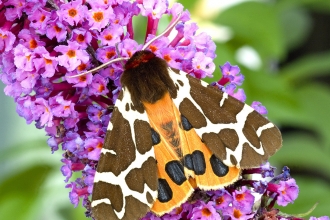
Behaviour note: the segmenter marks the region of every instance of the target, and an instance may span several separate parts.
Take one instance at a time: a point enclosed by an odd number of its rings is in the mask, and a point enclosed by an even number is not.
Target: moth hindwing
[[[125,70],[121,78],[122,90],[116,102],[105,140],[94,181],[94,187],[92,197],[92,210],[94,218],[98,220],[115,219],[125,219],[129,220],[142,218],[150,209],[159,216],[182,204],[191,194],[196,187],[207,190],[222,188],[236,181],[239,177],[241,168],[249,168],[258,166],[265,161],[281,147],[281,134],[274,124],[270,122],[247,105],[201,81],[190,76],[183,72],[169,69],[166,62],[149,51],[140,51],[135,53],[125,65]]]

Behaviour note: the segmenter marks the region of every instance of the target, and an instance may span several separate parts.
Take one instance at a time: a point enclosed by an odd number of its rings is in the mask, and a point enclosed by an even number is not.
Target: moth
[[[158,215],[166,213],[185,202],[196,187],[206,190],[222,188],[238,180],[241,170],[259,166],[278,150],[282,144],[281,133],[277,127],[249,106],[200,80],[192,77],[181,71],[168,67],[167,62],[148,50],[142,50],[135,53],[125,64],[124,72],[121,78],[122,89],[116,102],[108,128],[95,176],[92,197],[92,212],[95,219],[100,220],[116,219],[127,220],[140,219],[150,210]]]

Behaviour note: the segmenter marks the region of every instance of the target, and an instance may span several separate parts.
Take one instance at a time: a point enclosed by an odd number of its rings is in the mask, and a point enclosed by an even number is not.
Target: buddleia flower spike
[[[199,79],[212,76],[215,69],[215,44],[205,32],[197,33],[198,26],[190,21],[189,11],[184,11],[182,4],[176,3],[169,9],[167,0],[75,1],[0,1],[2,20],[0,24],[0,57],[1,79],[6,86],[4,92],[15,100],[17,113],[29,123],[34,122],[38,129],[44,129],[49,138],[47,142],[52,153],[62,149],[61,170],[69,192],[69,199],[76,208],[81,201],[86,210],[86,216],[97,220],[120,219],[219,219],[282,218],[287,217],[274,208],[274,204],[285,205],[293,201],[298,195],[298,187],[286,168],[279,176],[274,176],[274,168],[267,164],[261,165],[283,145],[281,135],[277,127],[263,116],[267,111],[261,103],[255,102],[250,106],[245,103],[245,92],[240,87],[244,78],[238,67],[227,63],[221,66],[222,79],[210,85]],[[145,42],[140,44],[136,41],[133,23],[134,16],[142,16],[147,18]],[[162,16],[171,16],[170,23],[163,33],[157,36],[158,25]],[[259,174],[263,180],[249,179],[250,174]],[[74,172],[78,173],[79,178],[72,177]]]

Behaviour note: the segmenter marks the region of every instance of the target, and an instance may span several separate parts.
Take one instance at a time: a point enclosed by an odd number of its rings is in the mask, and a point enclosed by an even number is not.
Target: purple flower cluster
[[[66,187],[71,189],[69,196],[72,203],[77,206],[80,200],[87,209],[86,215],[90,216],[90,199],[95,171],[105,136],[112,109],[121,87],[119,78],[123,72],[123,62],[112,63],[96,73],[72,77],[116,58],[129,58],[157,35],[160,18],[169,17],[168,31],[146,48],[167,61],[169,66],[182,70],[195,77],[200,78],[211,76],[214,71],[215,44],[206,33],[195,34],[199,27],[190,21],[189,11],[184,11],[181,4],[176,3],[169,9],[167,0],[110,0],[106,1],[90,0],[63,1],[59,0],[0,0],[0,57],[1,81],[6,84],[5,94],[12,97],[17,105],[17,113],[29,123],[35,122],[37,128],[44,129],[49,137],[47,142],[53,152],[62,147],[63,155],[61,171],[67,183]],[[245,219],[257,217],[278,216],[278,211],[273,208],[273,204],[285,205],[293,201],[298,196],[298,188],[294,180],[290,178],[287,170],[269,182],[243,178],[249,174],[259,174],[263,177],[273,177],[273,168],[267,164],[262,167],[243,171],[241,180],[226,189],[204,192],[197,189],[191,199],[163,217],[158,217],[149,212],[143,219]],[[220,67],[223,77],[213,85],[244,102],[246,98],[243,89],[238,88],[244,79],[238,67],[226,63]],[[145,42],[136,42],[132,18],[147,17]],[[267,109],[258,102],[253,102],[252,107],[261,114],[267,114]],[[253,208],[256,198],[255,194],[261,195],[261,204],[257,209]],[[73,172],[80,172],[82,177],[75,180],[71,179]],[[171,28],[176,20],[180,21]]]

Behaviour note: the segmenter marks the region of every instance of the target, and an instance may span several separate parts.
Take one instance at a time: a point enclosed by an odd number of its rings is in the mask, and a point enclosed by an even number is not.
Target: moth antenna
[[[129,60],[129,58],[126,58],[120,57],[107,62],[101,65],[86,72],[79,74],[71,76],[67,76],[71,78],[78,77],[85,75],[89,73],[95,72],[115,62],[121,62],[124,67],[123,61],[125,60]],[[168,27],[167,26],[166,30],[159,35],[154,38],[145,44],[142,50],[144,50],[148,47],[149,47],[151,43],[152,43],[158,39],[163,36],[175,26],[180,20],[182,13],[181,11],[178,16],[174,22]],[[116,46],[116,50],[117,54],[120,54],[118,50],[117,44]]]
[[[127,60],[130,58],[126,58],[120,57],[121,58],[117,58],[109,61],[95,68],[83,73],[71,76],[67,76],[71,78],[78,77],[85,75],[89,73],[95,72],[113,63],[125,60]]]
[[[166,29],[166,30],[159,35],[152,39],[148,42],[146,43],[142,49],[143,50],[144,50],[148,47],[149,47],[151,43],[152,43],[164,35],[174,27],[180,20],[182,13],[181,11],[178,16],[174,22],[167,28]]]

